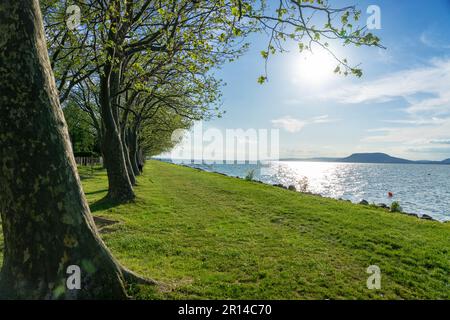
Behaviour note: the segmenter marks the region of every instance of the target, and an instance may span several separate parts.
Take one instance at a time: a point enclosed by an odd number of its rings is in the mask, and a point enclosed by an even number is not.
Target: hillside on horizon
[[[289,158],[279,159],[282,161],[306,161],[329,162],[359,163],[380,163],[403,164],[450,164],[450,159],[446,159],[441,161],[421,160],[415,161],[391,156],[385,153],[377,152],[373,153],[354,153],[347,157],[339,158],[327,157],[305,158]]]

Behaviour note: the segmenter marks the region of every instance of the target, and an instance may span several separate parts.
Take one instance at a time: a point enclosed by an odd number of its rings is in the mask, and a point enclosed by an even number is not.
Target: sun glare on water
[[[312,52],[305,52],[297,56],[294,61],[292,66],[294,74],[294,82],[298,82],[310,84],[316,86],[323,84],[331,80],[335,76],[334,71],[338,63],[331,54],[323,50],[315,50]]]

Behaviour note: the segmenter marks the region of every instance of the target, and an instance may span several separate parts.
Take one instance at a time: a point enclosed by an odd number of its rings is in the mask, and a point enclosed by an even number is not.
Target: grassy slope
[[[392,214],[377,208],[367,207],[293,192],[261,184],[153,161],[147,164],[145,174],[138,178],[137,199],[135,203],[115,207],[99,200],[106,194],[107,182],[104,171],[95,171],[94,176],[83,179],[85,190],[94,214],[121,222],[103,229],[102,236],[117,258],[129,268],[164,283],[163,288],[139,288],[139,298],[224,298],[261,299],[424,298],[450,298],[449,272],[450,224],[426,221],[399,214]],[[382,290],[368,290],[366,286],[366,267],[377,264],[382,270]],[[83,168],[80,174],[88,175]]]

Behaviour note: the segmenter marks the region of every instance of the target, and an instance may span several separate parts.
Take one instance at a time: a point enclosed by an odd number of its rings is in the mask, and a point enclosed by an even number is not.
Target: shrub
[[[395,201],[393,202],[392,202],[390,210],[392,212],[402,212],[402,209],[399,203],[400,202]]]
[[[309,185],[309,181],[307,177],[305,176],[299,180],[298,183],[298,188],[300,192],[306,193],[308,191]]]
[[[250,181],[252,181],[254,179],[255,171],[254,169],[250,170],[249,170],[246,175],[245,178],[245,180]]]

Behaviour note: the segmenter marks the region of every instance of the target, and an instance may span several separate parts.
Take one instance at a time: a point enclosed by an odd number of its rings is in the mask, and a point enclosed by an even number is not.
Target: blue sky
[[[260,86],[255,79],[264,72],[264,64],[259,52],[265,48],[267,41],[264,35],[253,35],[250,39],[251,49],[236,62],[224,66],[218,73],[228,85],[224,89],[223,109],[227,112],[223,118],[204,123],[204,127],[221,129],[280,128],[280,157],[343,156],[356,152],[385,152],[392,155],[414,159],[440,159],[450,158],[450,0],[421,1],[417,0],[385,0],[355,1],[330,1],[337,5],[356,4],[364,13],[369,5],[378,5],[381,9],[381,30],[374,30],[388,49],[335,47],[338,53],[355,64],[361,63],[365,74],[361,79],[334,75],[332,71],[336,65],[330,58],[319,52],[315,58],[307,60],[296,50],[295,44],[289,44],[293,49],[288,53],[271,58],[268,66],[269,82]],[[319,65],[318,76],[313,70]],[[362,20],[366,21],[367,13]]]

